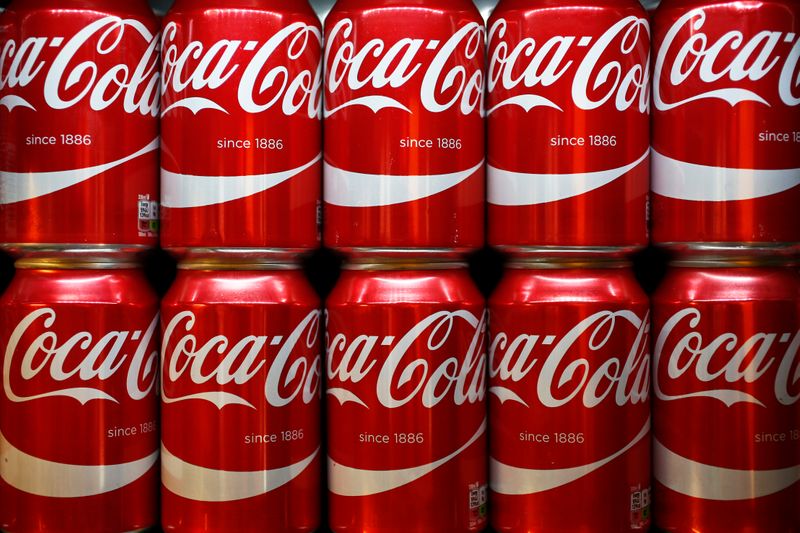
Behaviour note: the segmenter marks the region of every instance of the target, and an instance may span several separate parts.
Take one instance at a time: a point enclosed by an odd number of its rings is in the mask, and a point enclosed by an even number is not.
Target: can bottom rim
[[[790,257],[800,253],[800,242],[753,242],[749,243],[735,242],[667,242],[661,243],[653,242],[654,246],[664,249],[674,254],[682,256],[738,257],[769,256],[778,256]]]
[[[508,254],[515,257],[548,258],[554,258],[575,259],[580,258],[615,259],[622,259],[644,249],[645,245],[613,246],[534,246],[506,245],[495,245],[493,247],[504,253]]]
[[[156,248],[156,246],[127,244],[96,244],[74,243],[3,243],[0,247],[13,256],[18,258],[57,257],[65,256],[72,257],[121,260],[126,259],[134,259]]]
[[[152,532],[154,533],[159,530],[157,525],[150,526],[144,527],[137,529],[128,529],[124,531],[120,531],[119,533],[139,533]],[[8,529],[0,529],[0,533],[15,533]]]
[[[179,260],[198,259],[217,259],[246,260],[250,259],[261,260],[292,261],[314,252],[318,248],[273,248],[227,247],[168,247],[164,249]]]
[[[472,247],[440,248],[435,247],[429,248],[404,248],[382,247],[351,247],[331,246],[330,248],[337,252],[341,253],[352,259],[371,259],[375,260],[383,258],[394,259],[423,259],[427,258],[434,259],[460,259],[480,249]]]

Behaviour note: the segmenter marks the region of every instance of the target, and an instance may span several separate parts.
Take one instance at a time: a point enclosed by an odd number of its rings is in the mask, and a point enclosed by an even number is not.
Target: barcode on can
[[[156,202],[144,199],[140,199],[138,203],[139,219],[142,220],[153,220],[158,218],[158,203]]]
[[[648,508],[650,504],[650,492],[649,488],[640,490],[632,491],[631,496],[631,511],[633,512]]]
[[[474,484],[470,486],[469,499],[469,505],[470,509],[476,509],[486,504],[487,500],[487,485],[474,486]]]

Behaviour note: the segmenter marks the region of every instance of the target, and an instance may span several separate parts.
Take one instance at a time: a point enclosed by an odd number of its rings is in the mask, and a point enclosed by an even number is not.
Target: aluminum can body
[[[18,262],[18,271],[0,302],[2,310],[0,341],[3,347],[3,389],[0,398],[0,529],[9,533],[57,532],[120,533],[157,525],[158,485],[158,407],[157,403],[158,335],[158,300],[141,272],[131,267],[109,269],[93,265],[64,267],[56,262],[23,265]]]
[[[0,163],[0,220],[0,243],[18,254],[44,246],[110,247],[131,251],[156,246],[158,234],[158,135],[159,91],[158,22],[145,1],[81,0],[70,3],[70,10],[57,0],[14,1],[0,15]]]
[[[298,533],[315,531],[319,527],[322,467],[320,443],[320,301],[300,270],[287,264],[239,266],[182,263],[176,280],[162,302],[163,349],[161,406],[162,420],[162,526],[165,531],[254,532]]]
[[[698,243],[718,243],[756,248],[797,247],[800,240],[800,152],[800,86],[797,79],[800,66],[800,4],[793,0],[710,2],[700,0],[664,0],[654,14],[652,213],[654,242],[663,245],[690,249]]]
[[[327,301],[327,380],[328,504],[330,529],[336,533],[369,531],[422,533],[431,531],[478,532],[486,528],[487,473],[486,469],[485,346],[484,341],[485,315],[483,299],[464,268],[447,268],[443,265],[418,264],[397,270],[363,264],[347,267]]]
[[[512,263],[490,301],[489,399],[490,417],[490,503],[492,527],[499,532],[592,530],[597,532],[648,531],[650,523],[650,370],[649,301],[628,267],[588,262],[578,267],[563,263]]]
[[[358,254],[361,248],[424,250],[428,253],[455,254],[481,247],[484,242],[484,148],[483,90],[485,38],[484,22],[471,0],[409,0],[386,2],[374,0],[339,0],[325,20],[325,91],[324,240],[327,246]]]
[[[517,254],[545,253],[552,255],[564,249],[589,253],[620,254],[646,245],[648,240],[646,204],[649,187],[649,25],[646,13],[637,0],[570,1],[540,0],[502,0],[489,18],[487,93],[488,153],[487,181],[489,244]]]
[[[733,263],[713,265],[688,262],[672,269],[654,296],[653,319],[654,451],[654,519],[657,527],[668,532],[800,532],[798,466],[800,462],[800,393],[798,348],[800,344],[800,275],[795,268],[771,266],[737,266]]]
[[[188,248],[227,248],[309,250],[319,244],[318,211],[321,207],[321,25],[307,1],[253,0],[178,0],[163,20],[162,65],[163,72],[161,190],[163,247],[181,253]]]

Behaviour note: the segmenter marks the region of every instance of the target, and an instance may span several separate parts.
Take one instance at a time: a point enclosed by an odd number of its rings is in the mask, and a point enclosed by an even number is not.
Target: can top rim
[[[596,257],[586,258],[556,257],[534,257],[530,256],[526,257],[513,258],[507,265],[508,268],[521,269],[597,269],[630,268],[632,265],[632,261],[616,257],[600,258]]]
[[[90,269],[93,270],[108,270],[135,269],[141,267],[141,263],[134,261],[129,258],[120,259],[103,257],[85,257],[81,256],[51,257],[31,256],[33,257],[25,257],[15,260],[15,269],[45,269],[68,270]]]

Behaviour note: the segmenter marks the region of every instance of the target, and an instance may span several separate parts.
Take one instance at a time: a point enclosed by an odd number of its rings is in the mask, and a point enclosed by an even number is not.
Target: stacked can
[[[321,382],[320,302],[298,265],[299,255],[318,247],[321,174],[321,26],[306,0],[176,0],[162,22],[162,158],[161,162],[162,246],[180,258],[178,277],[162,302],[162,528],[170,532],[313,532],[319,528],[322,464],[320,404]]]
[[[158,179],[159,47],[158,23],[145,1],[75,0],[67,9],[57,0],[13,1],[0,15],[0,224],[2,248],[20,257],[14,278],[0,302],[3,385],[0,397],[0,529],[9,533],[45,531],[125,532],[157,525],[158,444],[157,397],[158,346],[157,297],[132,257],[156,245],[158,232]]]
[[[18,259],[17,273],[0,302],[0,340],[3,346],[3,390],[0,399],[0,528],[10,533],[48,530],[101,532],[142,530],[157,525],[158,401],[156,387],[158,371],[158,298],[135,264],[109,260],[87,259],[62,256],[55,258]]]
[[[487,89],[489,243],[512,256],[508,269],[490,300],[489,404],[490,412],[490,512],[492,528],[499,532],[592,530],[597,532],[648,531],[650,524],[650,400],[649,301],[631,272],[628,256],[648,244],[646,200],[649,186],[649,17],[636,0],[501,0],[489,19]]]
[[[547,0],[501,0],[489,20],[489,60],[487,80],[489,244],[516,255],[623,256],[647,245],[646,203],[649,181],[649,26],[646,13],[636,0],[618,0],[554,2]]]
[[[15,1],[0,16],[0,33],[4,45],[0,86],[0,172],[0,211],[3,248],[18,253],[40,253],[43,248],[57,252],[66,249],[110,251],[112,255],[155,247],[158,235],[158,137],[159,89],[158,23],[144,0],[129,1],[123,6],[112,0],[79,0],[67,11],[57,0],[37,0],[33,2]]]
[[[180,265],[177,279],[161,303],[162,342],[161,401],[162,431],[162,525],[165,531],[252,531],[313,532],[319,527],[321,478],[320,419],[321,359],[320,348],[320,300],[296,264],[257,259],[235,260],[221,254],[212,258],[186,259]]]
[[[800,117],[800,92],[797,81],[800,52],[799,4],[792,0],[772,0],[761,2],[709,2],[701,0],[664,0],[654,15],[653,130],[653,242],[687,253],[718,246],[723,252],[736,247],[749,254],[791,252],[800,249],[800,133],[796,132]]]
[[[699,0],[664,0],[654,14],[653,131],[653,242],[674,252],[673,266],[654,298],[654,521],[659,530],[680,532],[799,531],[800,408],[798,382],[800,374],[800,278],[790,259],[800,248],[800,179],[798,63],[800,56],[800,4],[793,0],[714,2]]]
[[[795,267],[773,258],[691,257],[677,260],[653,299],[654,347],[653,351],[655,518],[657,526],[666,531],[722,531],[792,532],[800,529],[800,514],[797,503],[800,492],[800,410],[797,403],[800,398],[800,276]]]
[[[485,303],[463,264],[426,260],[372,263],[365,259],[349,263],[327,302],[327,362],[329,524],[332,531],[433,531],[482,532],[487,521],[485,369]]]
[[[626,262],[595,259],[589,262],[523,259],[514,260],[490,300],[490,350],[489,354],[491,521],[496,532],[539,531],[648,531],[650,520],[650,375],[649,302]]]
[[[249,255],[285,257],[317,248],[319,242],[318,213],[320,197],[321,147],[321,29],[317,17],[305,0],[287,3],[279,0],[177,0],[162,22],[162,157],[161,161],[162,247],[182,256],[215,255],[217,249]]]
[[[487,524],[487,426],[485,396],[485,303],[461,259],[484,244],[484,78],[485,30],[483,20],[471,0],[402,0],[389,3],[379,0],[338,0],[325,21],[325,58],[324,243],[348,256],[347,265],[326,306],[329,527],[336,533],[371,531],[378,533],[445,531],[462,533],[483,531]]]
[[[485,27],[479,13],[470,0],[399,1],[395,2],[339,0],[325,20],[325,152],[324,157],[325,245],[353,255],[375,255],[376,250],[385,255],[462,255],[484,245],[484,138],[483,95]]]

